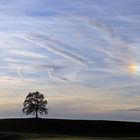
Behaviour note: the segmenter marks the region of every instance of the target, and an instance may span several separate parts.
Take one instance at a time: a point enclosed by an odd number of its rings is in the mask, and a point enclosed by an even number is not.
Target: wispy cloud
[[[37,59],[41,58],[45,58],[43,59],[47,58],[47,56],[42,54],[28,51],[18,50],[10,50],[10,52],[11,54],[21,56],[26,57],[39,58]]]
[[[128,42],[123,40],[122,38],[117,35],[116,34],[112,27],[106,22],[104,20],[92,19],[87,18],[83,17],[80,18],[80,19],[86,27],[88,27],[93,30],[98,30],[102,37],[109,43],[110,47],[98,48],[100,47],[94,47],[94,49],[100,52],[106,53],[108,57],[104,59],[106,64],[114,66],[115,68],[119,68],[121,70],[125,69],[126,71],[130,62],[134,60],[134,54],[132,46],[133,48],[133,43]]]
[[[19,37],[24,39],[37,45],[40,47],[44,48],[59,55],[63,56],[63,57],[72,61],[74,61],[87,66],[88,65],[87,60],[83,58],[83,57],[78,54],[75,54],[73,51],[73,53],[69,51],[64,50],[64,49],[59,47],[58,49],[58,47],[54,47],[54,45],[49,44],[49,43],[41,38],[33,36],[27,35],[26,36],[22,35],[24,36],[19,36]],[[48,40],[50,40],[54,43],[57,43],[59,46],[63,44],[64,46],[64,44],[57,41],[55,41],[51,39]]]
[[[65,81],[69,81],[67,78],[57,75],[54,73],[53,69],[47,69],[47,71],[49,75],[49,77],[53,79],[54,80]]]
[[[139,112],[140,111],[140,107],[132,107],[134,108],[129,108],[117,110],[117,111],[126,112]]]
[[[17,72],[17,73],[22,80],[24,80],[24,78],[22,68],[18,67]]]

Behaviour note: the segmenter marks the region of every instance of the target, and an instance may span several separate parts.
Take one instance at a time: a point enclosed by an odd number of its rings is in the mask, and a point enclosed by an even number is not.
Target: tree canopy
[[[37,91],[35,92],[31,92],[27,95],[23,104],[23,106],[24,106],[22,111],[23,111],[24,114],[28,115],[30,114],[35,115],[36,118],[38,118],[38,113],[42,115],[45,114],[47,115],[48,113],[48,108],[46,107],[47,105],[47,100],[44,99],[44,95],[40,93]]]

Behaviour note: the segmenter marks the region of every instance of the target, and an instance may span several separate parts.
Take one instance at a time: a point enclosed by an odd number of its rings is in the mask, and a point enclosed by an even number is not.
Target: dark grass
[[[140,140],[140,137],[90,137],[74,136],[58,135],[54,135],[38,134],[34,134],[20,133],[8,132],[10,133],[6,132],[8,133],[1,133],[0,136],[0,140]]]
[[[1,140],[2,136],[5,139],[9,137],[15,137],[14,140],[18,139],[18,135],[15,136],[14,133],[36,134],[55,135],[65,135],[72,136],[91,137],[140,137],[140,123],[130,122],[110,121],[98,121],[78,120],[74,120],[54,119],[1,119],[0,122],[0,133],[1,131],[0,140]],[[1,134],[6,132],[11,133],[13,133],[9,136],[4,134]]]

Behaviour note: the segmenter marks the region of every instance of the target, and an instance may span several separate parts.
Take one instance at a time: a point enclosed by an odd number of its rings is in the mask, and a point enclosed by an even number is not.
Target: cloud
[[[10,52],[11,54],[25,57],[38,58],[38,59],[41,58],[47,58],[48,56],[38,53],[34,52],[27,51],[19,50],[10,50]]]
[[[78,54],[73,53],[69,51],[67,51],[59,47],[59,48],[49,44],[44,40],[41,38],[34,36],[27,35],[18,36],[21,38],[23,38],[23,39],[33,43],[39,46],[40,47],[44,48],[63,57],[72,61],[77,62],[83,65],[88,66],[88,64],[87,60],[83,58],[83,57]],[[55,41],[51,39],[48,40],[50,40],[54,43],[57,43],[60,47],[60,43],[61,45],[64,44],[59,42],[58,44],[58,41]]]
[[[126,72],[129,64],[135,62],[134,52],[133,49],[133,45],[135,44],[126,41],[121,38],[117,35],[116,34],[113,28],[105,21],[101,19],[100,20],[95,18],[96,19],[86,18],[88,17],[84,17],[80,16],[82,17],[75,17],[74,20],[81,21],[81,22],[84,26],[93,30],[93,31],[97,30],[101,35],[100,37],[101,37],[109,43],[109,45],[104,47],[97,46],[93,45],[93,49],[96,51],[106,54],[106,56],[104,60],[103,60],[106,65],[110,65],[111,67],[119,70],[120,72],[125,70]]]
[[[18,67],[17,72],[19,76],[21,79],[22,80],[24,81],[23,71],[22,68]]]
[[[140,112],[140,107],[133,107],[135,108],[130,108],[117,110],[117,111],[126,112]]]
[[[65,81],[66,82],[70,80],[66,78],[55,74],[53,70],[54,69],[49,69],[51,68],[47,69],[47,71],[49,75],[50,78],[54,80]]]

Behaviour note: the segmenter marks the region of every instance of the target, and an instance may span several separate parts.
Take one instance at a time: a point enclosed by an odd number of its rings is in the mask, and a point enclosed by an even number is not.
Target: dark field
[[[129,122],[109,121],[96,121],[76,120],[69,120],[49,119],[1,119],[0,122],[0,140],[4,139],[5,140],[13,140],[11,139],[18,140],[140,140],[140,123]]]
[[[118,138],[114,137],[99,137],[101,138],[97,137],[86,137],[70,136],[50,135],[36,134],[32,134],[16,133],[1,133],[0,135],[0,139],[9,140],[140,140],[140,137],[116,137]]]
[[[0,139],[3,140],[3,139],[6,140],[140,140],[140,137],[117,137],[119,138],[111,137],[101,137],[103,138],[95,137],[86,137],[66,136],[50,135],[34,134],[30,134],[12,133],[14,134],[10,133],[4,133],[2,134],[1,132],[0,137]]]

